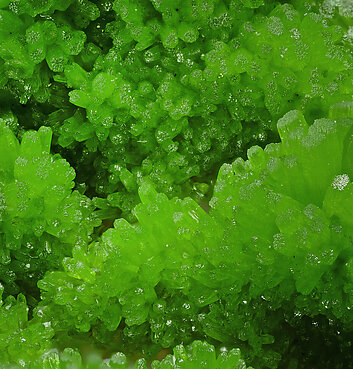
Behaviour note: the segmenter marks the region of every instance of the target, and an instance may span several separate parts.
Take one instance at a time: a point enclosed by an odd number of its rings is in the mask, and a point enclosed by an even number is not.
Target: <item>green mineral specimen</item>
[[[54,332],[49,322],[32,321],[28,322],[28,313],[29,309],[27,305],[25,297],[21,294],[18,295],[16,300],[13,296],[9,296],[3,303],[1,297],[4,289],[0,283],[0,368],[10,367],[10,363],[16,363],[23,367],[23,364],[36,361],[39,355],[50,347],[50,340],[53,336]]]
[[[353,369],[353,179],[353,2],[349,0],[0,0],[0,369],[148,369],[247,369],[282,369]]]
[[[246,369],[247,367],[244,361],[242,360],[240,350],[236,349],[233,349],[229,351],[225,348],[222,348],[220,353],[216,358],[216,352],[214,347],[206,342],[194,341],[190,346],[185,348],[181,345],[174,348],[174,355],[167,355],[166,358],[161,361],[155,361],[151,364],[153,369],[172,369],[176,368],[185,369],[203,368],[212,369],[230,369],[239,368]],[[249,369],[253,368],[248,367]]]
[[[94,209],[91,200],[76,191],[72,191],[74,184],[75,172],[66,161],[59,156],[50,154],[50,147],[52,136],[50,128],[42,127],[37,131],[26,131],[20,144],[8,126],[0,121],[0,236],[1,240],[0,253],[0,281],[4,284],[6,294],[16,294],[22,291],[31,294],[37,282],[46,271],[58,268],[64,256],[70,255],[73,246],[83,244],[91,240],[92,228],[100,225],[100,221],[93,211]]]
[[[91,70],[87,71],[76,64],[68,65],[60,80],[73,90],[69,92],[71,103],[86,110],[86,114],[80,113],[80,108],[72,117],[67,119],[59,130],[59,144],[65,147],[76,145],[75,141],[84,142],[85,150],[95,153],[86,157],[100,173],[91,183],[102,197],[108,195],[109,205],[120,208],[125,216],[137,202],[136,191],[142,177],[150,179],[159,192],[166,193],[169,197],[191,195],[195,198],[204,196],[190,179],[200,177],[203,181],[225,161],[243,154],[245,148],[254,143],[264,144],[276,138],[275,123],[279,117],[292,108],[301,108],[310,122],[327,113],[327,106],[343,99],[349,99],[351,88],[352,55],[342,47],[344,30],[316,13],[301,14],[288,4],[261,7],[255,17],[253,8],[258,7],[263,3],[231,1],[227,5],[219,1],[199,2],[161,2],[139,1],[115,1],[113,8],[119,18],[105,26],[113,41],[113,46],[108,53],[97,58]]]
[[[174,355],[168,355],[161,361],[156,360],[152,362],[152,369],[199,369],[203,368],[212,369],[254,369],[246,366],[241,357],[240,350],[236,349],[228,350],[223,348],[217,356],[214,346],[200,341],[194,341],[191,346],[185,347],[181,345],[174,348]],[[0,368],[13,369],[21,369],[25,364],[27,369],[35,369],[39,368],[46,369],[127,369],[132,367],[125,355],[121,353],[115,353],[109,358],[103,360],[101,356],[97,353],[90,353],[83,359],[77,350],[66,348],[62,353],[55,349],[47,351],[36,360],[28,361],[23,360],[18,365],[4,366],[0,363]],[[138,359],[133,367],[137,369],[148,369],[145,359]]]
[[[349,6],[326,1],[320,13],[310,2],[296,1],[294,5],[260,1],[149,1],[98,1],[94,4],[88,1],[39,1],[17,0],[3,6],[0,24],[0,36],[3,46],[0,52],[1,87],[22,103],[31,102],[43,115],[43,121],[33,121],[33,128],[44,123],[53,127],[57,147],[79,173],[79,181],[87,184],[89,193],[106,198],[106,207],[118,208],[124,217],[133,221],[131,211],[138,202],[137,190],[142,178],[150,178],[157,190],[171,197],[191,195],[194,199],[206,201],[210,194],[199,190],[199,182],[204,187],[212,184],[210,179],[224,162],[243,155],[251,144],[264,145],[277,139],[275,123],[287,110],[301,108],[309,122],[327,113],[327,106],[350,97],[351,85],[352,54],[348,52]],[[336,4],[341,11],[340,22],[333,15]],[[71,158],[66,148],[75,153]]]
[[[126,342],[142,339],[141,335],[148,334],[152,341],[165,348],[183,342],[189,342],[200,336],[241,347],[248,362],[256,368],[276,368],[279,362],[293,365],[294,355],[304,349],[308,354],[299,360],[301,367],[319,359],[306,348],[295,332],[302,329],[315,330],[315,321],[333,341],[321,342],[329,350],[340,341],[335,330],[340,328],[350,343],[353,337],[350,289],[350,266],[353,261],[351,235],[350,202],[353,198],[350,178],[352,171],[350,138],[353,127],[353,119],[341,115],[351,111],[352,103],[332,107],[330,115],[338,120],[318,119],[309,127],[302,113],[296,110],[291,111],[278,121],[278,129],[282,143],[268,145],[264,150],[256,145],[248,150],[248,161],[238,159],[221,167],[216,184],[209,214],[190,199],[168,199],[166,195],[156,193],[151,185],[146,183],[139,188],[141,203],[133,211],[139,223],[132,225],[121,219],[115,222],[115,228],[105,232],[100,243],[93,243],[87,248],[74,247],[73,258],[63,259],[64,272],[49,272],[38,284],[42,292],[42,299],[36,312],[52,322],[54,330],[61,332],[74,329],[80,332],[92,331],[98,341],[109,331],[116,331],[122,318],[126,326],[123,331]],[[333,366],[339,358],[322,356],[323,363],[332,361]],[[347,345],[341,357],[352,357]],[[310,320],[314,327],[304,328]]]

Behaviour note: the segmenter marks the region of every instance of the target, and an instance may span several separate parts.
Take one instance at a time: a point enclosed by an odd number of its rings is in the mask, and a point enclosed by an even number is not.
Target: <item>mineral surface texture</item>
[[[345,0],[0,0],[0,369],[348,369],[353,368],[353,1]]]

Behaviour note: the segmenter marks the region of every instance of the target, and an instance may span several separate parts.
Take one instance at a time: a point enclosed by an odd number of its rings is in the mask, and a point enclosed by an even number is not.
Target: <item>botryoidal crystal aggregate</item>
[[[353,2],[347,0],[0,0],[0,369],[149,369],[353,369]]]

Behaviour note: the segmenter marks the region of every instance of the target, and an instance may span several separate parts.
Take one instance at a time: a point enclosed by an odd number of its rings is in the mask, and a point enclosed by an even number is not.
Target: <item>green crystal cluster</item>
[[[349,23],[344,16],[332,17],[333,4],[326,4],[320,14],[318,7],[307,2],[292,5],[273,2],[228,0],[186,1],[98,1],[94,3],[78,1],[43,2],[11,1],[2,11],[0,27],[3,47],[0,51],[0,68],[3,80],[0,84],[4,93],[9,93],[22,103],[28,103],[33,128],[43,124],[53,126],[56,150],[66,157],[78,172],[80,182],[88,186],[90,195],[103,197],[106,201],[100,204],[103,217],[121,215],[133,221],[131,212],[138,201],[137,190],[142,178],[149,178],[159,192],[167,193],[168,197],[191,195],[194,199],[207,201],[211,193],[212,180],[221,164],[243,154],[251,144],[264,144],[277,139],[276,121],[290,109],[301,108],[310,122],[326,113],[329,105],[350,98],[352,57],[346,48]]]
[[[75,63],[68,65],[59,80],[73,90],[69,92],[70,102],[79,108],[72,117],[66,119],[60,128],[58,142],[62,147],[74,147],[82,141],[87,157],[82,164],[89,160],[99,173],[90,184],[100,196],[107,196],[109,206],[118,207],[129,219],[129,212],[137,202],[136,191],[141,178],[149,178],[159,192],[166,193],[169,197],[190,195],[197,199],[205,197],[210,183],[206,178],[224,162],[242,154],[245,148],[254,143],[263,144],[276,137],[275,126],[277,119],[290,109],[301,107],[311,121],[326,112],[328,105],[350,97],[352,57],[343,47],[344,29],[336,24],[328,25],[326,19],[316,13],[301,14],[288,4],[279,5],[271,4],[260,9],[258,13],[235,0],[227,4],[218,1],[174,2],[167,4],[145,1],[115,1],[113,8],[119,18],[105,26],[114,46],[107,53],[97,58],[91,70],[87,71]]]
[[[353,29],[353,7],[349,0],[182,0],[0,0],[0,368],[85,369],[131,368],[142,369],[251,369],[348,369],[353,367]]]
[[[285,357],[288,350],[304,350],[294,343],[299,339],[294,332],[306,324],[307,317],[321,317],[323,327],[329,320],[349,331],[353,320],[350,294],[351,236],[350,203],[353,199],[350,177],[352,173],[350,138],[353,127],[353,120],[347,117],[334,120],[325,118],[317,120],[309,128],[301,111],[290,111],[277,124],[282,143],[266,145],[265,151],[256,145],[248,150],[249,161],[238,159],[232,164],[223,165],[217,179],[209,213],[205,211],[192,200],[168,199],[166,195],[156,193],[150,184],[142,184],[139,191],[141,202],[133,211],[139,223],[131,225],[122,219],[116,220],[114,229],[107,230],[100,241],[83,249],[75,246],[72,258],[65,258],[63,264],[64,270],[47,273],[38,285],[42,292],[42,300],[34,312],[52,322],[53,329],[62,333],[73,329],[83,332],[91,331],[98,341],[110,340],[109,331],[116,332],[122,318],[126,326],[120,336],[123,341],[142,342],[147,333],[155,344],[168,348],[180,342],[190,342],[195,336],[208,337],[227,344],[245,345],[243,351],[256,368],[275,367]],[[331,115],[340,115],[353,107],[347,103],[332,107]],[[327,334],[336,335],[335,331]]]
[[[59,156],[50,154],[50,148],[52,133],[50,128],[43,126],[36,132],[31,130],[23,134],[21,145],[8,126],[0,121],[0,235],[1,239],[0,258],[0,279],[8,294],[17,294],[23,289],[29,293],[35,293],[37,281],[43,276],[46,271],[56,269],[60,266],[62,258],[71,254],[71,250],[74,245],[85,244],[91,240],[94,227],[100,226],[101,221],[94,212],[94,206],[91,200],[77,191],[72,191],[74,184],[75,172],[66,161]]]

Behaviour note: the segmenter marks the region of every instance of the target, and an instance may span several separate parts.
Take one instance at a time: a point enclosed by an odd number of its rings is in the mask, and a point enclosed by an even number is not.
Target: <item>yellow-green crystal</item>
[[[351,368],[353,331],[352,179],[353,71],[353,8],[347,0],[182,0],[0,0],[0,368],[89,369],[127,368],[148,369],[235,369],[243,368],[266,369]]]

